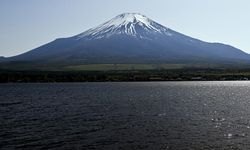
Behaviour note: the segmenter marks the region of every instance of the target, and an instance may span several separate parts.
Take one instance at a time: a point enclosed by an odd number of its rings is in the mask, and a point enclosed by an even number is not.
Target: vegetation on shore
[[[208,81],[219,80],[217,81],[226,80],[246,80],[250,79],[250,70],[234,69],[230,70],[220,69],[171,69],[167,70],[123,70],[117,71],[119,70],[99,71],[20,71],[0,70],[0,83],[15,82],[74,82],[95,82],[116,81],[195,81]]]

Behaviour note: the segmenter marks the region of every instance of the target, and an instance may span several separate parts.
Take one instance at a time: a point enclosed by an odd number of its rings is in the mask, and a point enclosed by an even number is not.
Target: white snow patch
[[[150,38],[145,36],[145,32],[148,33],[157,33],[168,36],[173,36],[173,33],[167,28],[163,26],[162,26],[143,15],[136,13],[126,13],[118,16],[105,23],[100,25],[95,28],[90,29],[76,36],[78,40],[79,39],[85,38],[90,39],[98,39],[108,37],[119,34],[124,34],[132,36],[136,36],[140,38],[144,38],[146,39]],[[138,28],[140,28],[140,31],[138,31]],[[142,32],[141,29],[145,29]],[[144,33],[140,33],[143,32],[144,32]]]

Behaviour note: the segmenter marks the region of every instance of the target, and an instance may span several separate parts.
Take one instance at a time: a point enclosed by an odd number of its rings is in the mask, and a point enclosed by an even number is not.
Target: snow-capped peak
[[[113,35],[123,34],[126,35],[133,36],[141,38],[146,38],[150,39],[151,38],[146,35],[150,35],[158,33],[169,36],[172,36],[171,30],[157,23],[150,19],[145,16],[138,13],[125,13],[120,15],[119,15],[105,23],[100,25],[95,28],[90,29],[76,36],[78,40],[79,39],[85,38],[86,39],[98,39],[112,36]]]
[[[153,21],[148,18],[145,16],[138,13],[126,13],[122,14],[116,17],[109,21],[110,24],[114,24],[113,25],[118,27],[122,25],[128,25],[130,22],[133,26],[133,24],[139,23],[140,26],[144,25],[150,28],[151,28],[155,29],[154,28],[151,24]]]

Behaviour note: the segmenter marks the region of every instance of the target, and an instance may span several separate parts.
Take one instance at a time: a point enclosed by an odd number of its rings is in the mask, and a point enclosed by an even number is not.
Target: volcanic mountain
[[[250,55],[238,49],[228,45],[217,43],[211,43],[202,41],[185,35],[170,29],[150,19],[143,15],[136,13],[126,13],[117,16],[114,18],[94,28],[88,30],[80,34],[67,38],[61,38],[30,51],[17,56],[11,57],[7,59],[8,61],[23,62],[55,63],[76,64],[97,64],[108,63],[112,64],[119,63],[146,63],[154,64],[165,63],[221,63],[250,62]]]

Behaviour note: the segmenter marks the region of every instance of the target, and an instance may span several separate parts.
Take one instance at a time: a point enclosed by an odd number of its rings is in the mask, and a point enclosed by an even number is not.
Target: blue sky
[[[100,24],[124,12],[137,12],[145,15],[163,25],[177,31],[202,40],[212,42],[220,42],[234,46],[250,53],[250,0],[125,0],[39,0],[0,0],[0,56],[13,56],[25,52],[49,42],[57,38],[68,37],[75,35]]]

